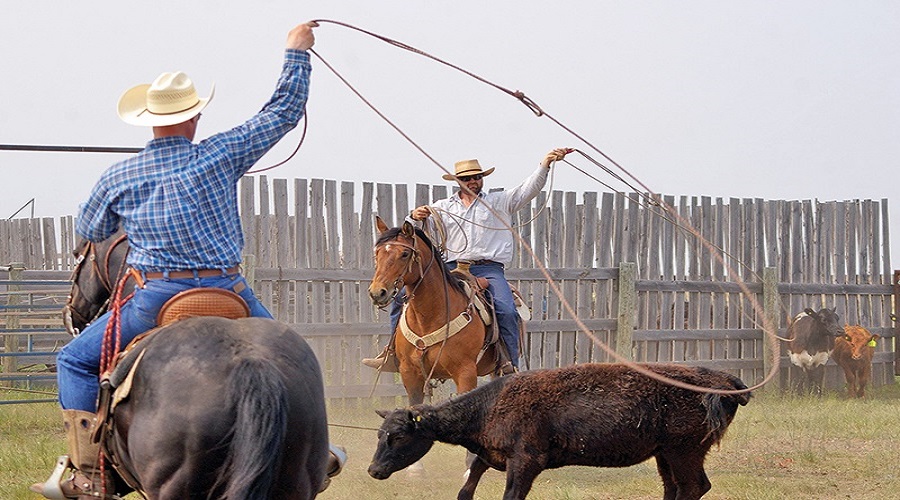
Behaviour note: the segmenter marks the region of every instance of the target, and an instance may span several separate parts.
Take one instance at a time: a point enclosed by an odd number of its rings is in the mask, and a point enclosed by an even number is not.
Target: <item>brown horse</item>
[[[375,247],[375,272],[369,290],[370,297],[378,307],[387,306],[405,285],[408,298],[404,319],[415,338],[409,339],[402,331],[403,318],[396,332],[395,350],[401,378],[411,405],[423,403],[426,382],[431,379],[453,380],[459,394],[477,387],[477,377],[496,373],[498,360],[495,343],[485,347],[488,330],[465,290],[462,281],[448,271],[443,260],[427,236],[407,222],[402,227],[389,229],[381,218],[376,217],[376,226],[380,235]],[[465,325],[451,335],[461,325]]]

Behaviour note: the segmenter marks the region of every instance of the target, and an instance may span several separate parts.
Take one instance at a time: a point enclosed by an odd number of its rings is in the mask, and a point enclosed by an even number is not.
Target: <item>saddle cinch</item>
[[[488,329],[483,348],[479,355],[479,359],[492,344],[496,346],[498,354],[497,367],[509,366],[510,357],[506,346],[499,336],[499,329],[494,312],[493,304],[487,293],[489,282],[487,278],[474,276],[469,270],[469,263],[458,260],[457,267],[450,271],[463,281],[466,292],[473,306]],[[442,341],[458,332],[468,321],[462,321],[464,314],[435,331],[424,335],[413,333],[408,327],[405,319],[406,305],[404,306],[398,325],[401,334],[411,343],[423,349]],[[516,308],[521,320],[519,324],[519,337],[524,336],[524,325],[531,317],[531,312],[518,290],[510,284]],[[384,360],[380,367],[380,371],[393,372],[400,371],[393,346],[397,336],[393,335],[383,354],[378,357]]]
[[[161,308],[157,317],[157,327],[137,336],[116,356],[112,368],[101,377],[98,407],[98,424],[94,429],[93,442],[102,441],[105,454],[110,460],[112,465],[130,487],[135,489],[139,486],[135,478],[130,477],[126,470],[119,466],[117,450],[111,448],[114,442],[110,439],[102,439],[102,434],[112,431],[109,425],[117,404],[126,399],[130,392],[132,379],[142,357],[144,344],[142,341],[164,326],[183,319],[201,316],[210,316],[237,319],[251,316],[249,306],[238,294],[229,290],[216,288],[193,288],[179,293],[170,298]]]

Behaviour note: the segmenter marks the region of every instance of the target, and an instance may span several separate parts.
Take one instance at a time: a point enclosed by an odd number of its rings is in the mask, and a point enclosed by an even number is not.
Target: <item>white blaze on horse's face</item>
[[[406,274],[411,270],[416,251],[414,246],[401,243],[394,244],[389,241],[376,247],[374,252],[375,272],[369,288],[369,295],[375,305],[379,307],[385,307],[398,294],[403,285]]]

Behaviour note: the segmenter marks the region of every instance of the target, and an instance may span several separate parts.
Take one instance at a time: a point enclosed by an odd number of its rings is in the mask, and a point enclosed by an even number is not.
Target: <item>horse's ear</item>
[[[388,227],[382,219],[377,215],[375,215],[375,224],[376,228],[379,233],[379,234],[383,234],[384,232],[388,231]]]
[[[377,414],[384,419],[385,418],[389,415],[389,412],[388,411],[380,410],[375,410],[376,414]]]
[[[401,229],[402,234],[407,237],[413,237],[415,234],[415,228],[410,222],[406,221],[404,221],[404,222]]]

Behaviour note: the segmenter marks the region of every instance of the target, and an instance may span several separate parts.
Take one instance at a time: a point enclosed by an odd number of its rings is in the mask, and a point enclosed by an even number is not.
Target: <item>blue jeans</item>
[[[513,365],[518,367],[519,353],[519,319],[511,289],[505,277],[503,263],[488,263],[487,264],[471,265],[469,270],[474,276],[487,278],[489,282],[488,292],[493,302],[498,323],[500,336],[507,348]],[[405,301],[406,293],[404,288],[395,298],[392,305],[390,314],[391,324],[391,333],[395,332],[402,312],[402,305]],[[452,270],[456,267],[455,262],[448,262],[447,267]]]
[[[144,288],[135,288],[134,296],[122,306],[120,314],[121,324],[121,334],[120,347],[123,348],[138,335],[155,327],[158,313],[164,303],[177,293],[191,288],[210,287],[233,290],[243,288],[238,294],[246,301],[252,316],[272,318],[271,314],[257,299],[242,275],[224,275],[203,278],[169,279],[156,279],[146,281]],[[96,412],[97,399],[99,390],[99,371],[102,342],[111,313],[107,312],[89,325],[60,351],[57,358],[59,400],[62,408],[92,412]]]

